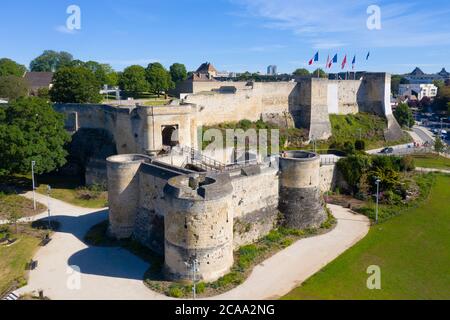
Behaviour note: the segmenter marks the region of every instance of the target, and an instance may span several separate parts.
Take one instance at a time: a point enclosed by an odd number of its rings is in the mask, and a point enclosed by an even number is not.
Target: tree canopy
[[[113,86],[117,85],[118,79],[117,73],[115,72],[109,64],[101,64],[97,62],[93,61],[89,61],[81,65],[92,71],[101,85],[105,85]]]
[[[159,63],[150,63],[146,70],[146,79],[148,82],[150,91],[158,95],[158,96],[163,92],[167,93],[167,91],[173,87],[173,83],[171,78],[171,74]]]
[[[26,67],[17,63],[14,61],[10,59],[6,58],[2,58],[1,60],[0,58],[0,77],[7,76],[13,76],[22,77],[26,71]]]
[[[121,74],[119,80],[119,85],[121,89],[131,93],[135,96],[139,93],[148,91],[149,85],[146,79],[146,72],[145,68],[139,65],[133,65],[126,68]]]
[[[92,71],[84,67],[65,67],[56,72],[53,78],[53,86],[50,91],[50,97],[53,102],[70,103],[97,103],[101,101],[101,96],[99,92],[100,84]]]
[[[170,71],[171,79],[174,83],[178,83],[179,82],[187,79],[187,71],[185,65],[183,65],[185,64],[175,63],[170,66]]]
[[[317,74],[319,74],[319,77],[322,78],[328,78],[328,75],[323,69],[319,68],[315,70],[311,73],[312,76],[317,77]]]
[[[64,120],[63,115],[55,112],[50,104],[42,99],[34,97],[24,97],[12,102],[5,108],[0,108],[0,174],[23,174],[30,173],[31,161],[36,161],[35,173],[40,174],[50,172],[60,167],[66,163],[67,152],[64,148],[65,144],[70,141],[70,137],[64,128]]]
[[[293,75],[298,76],[309,76],[310,74],[310,73],[307,69],[303,68],[298,68],[300,69],[296,69],[293,73]]]
[[[436,96],[432,105],[432,107],[433,111],[438,112],[445,112],[449,113],[450,111],[449,107],[450,107],[449,102],[450,104],[450,86],[444,86],[446,85],[439,87],[437,96]]]
[[[39,56],[33,60],[30,64],[30,70],[38,72],[55,72],[64,67],[70,66],[73,59],[73,56],[69,53],[62,51],[58,52],[51,50],[46,50]]]
[[[7,76],[0,76],[0,98],[6,98],[10,100],[13,100],[23,96],[27,95],[28,91],[28,86],[24,78],[16,76],[11,75]]]
[[[400,104],[399,104],[394,112],[394,115],[400,125],[402,126],[411,128],[414,125],[415,121],[412,112],[407,104],[402,103]]]

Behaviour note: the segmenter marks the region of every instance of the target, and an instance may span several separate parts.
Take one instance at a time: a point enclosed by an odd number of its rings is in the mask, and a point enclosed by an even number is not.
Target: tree
[[[71,54],[63,51],[59,52],[54,51],[50,50],[46,50],[38,57],[33,60],[30,64],[30,70],[37,72],[55,72],[64,67],[71,66],[71,61],[72,63],[73,58]]]
[[[7,58],[2,58],[4,59],[0,59],[0,77],[9,76],[13,76],[22,77],[26,71],[26,67],[17,63],[16,62],[12,60]]]
[[[328,75],[323,69],[319,68],[317,69],[313,72],[310,74],[314,77],[317,77],[318,72],[319,73],[319,77],[322,78],[328,78]]]
[[[435,151],[440,153],[444,151],[445,147],[445,145],[442,140],[438,137],[435,140],[434,147]]]
[[[150,63],[146,70],[146,79],[148,82],[150,91],[160,96],[160,94],[164,92],[167,93],[167,91],[173,87],[173,83],[171,79],[170,73],[159,63]]]
[[[296,69],[293,73],[293,75],[298,76],[307,76],[311,75],[309,71],[307,69],[303,68],[298,68],[300,69]]]
[[[0,77],[0,98],[6,98],[9,100],[13,100],[27,95],[28,91],[28,86],[24,78],[11,75],[9,76],[4,76]]]
[[[86,68],[82,67],[65,67],[56,72],[53,78],[53,86],[50,91],[50,97],[53,102],[72,103],[97,103],[101,101],[101,96],[99,92],[100,84],[94,74]]]
[[[444,86],[445,86],[445,82],[442,80],[433,80],[433,82],[432,82],[436,87],[440,88]]]
[[[391,90],[393,95],[396,96],[399,94],[399,86],[403,78],[403,76],[399,75],[392,75],[391,80]]]
[[[184,64],[176,63],[175,63],[170,66],[170,70],[171,80],[175,83],[179,83],[177,82],[183,81],[187,79],[187,72],[186,68]]]
[[[116,73],[109,64],[101,64],[97,62],[93,61],[89,61],[85,63],[84,62],[84,67],[92,71],[101,85],[106,85],[113,86],[117,85],[118,78]]]
[[[394,112],[394,115],[400,125],[403,126],[410,128],[414,125],[415,121],[412,112],[408,106],[407,104],[403,103],[399,104]]]
[[[439,87],[438,93],[434,100],[433,105],[432,103],[432,108],[434,112],[448,112],[448,104],[450,101],[450,86],[441,86],[443,87]]]
[[[64,128],[64,119],[63,115],[53,110],[51,104],[42,99],[35,97],[24,97],[14,101],[5,108],[0,108],[0,174],[24,174],[29,173],[30,169],[31,161],[36,161],[35,173],[39,174],[48,173],[60,167],[66,163],[67,152],[64,148],[65,144],[71,139],[69,135]]]
[[[149,85],[146,79],[146,70],[141,66],[137,65],[133,65],[126,68],[121,75],[119,81],[119,85],[121,89],[131,93],[135,97],[137,97],[138,93],[145,92],[149,90]]]

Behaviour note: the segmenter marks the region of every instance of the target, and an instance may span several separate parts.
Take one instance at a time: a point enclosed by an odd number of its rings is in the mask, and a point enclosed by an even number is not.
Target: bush
[[[355,149],[358,151],[364,151],[365,149],[365,141],[363,140],[356,140],[355,143]]]
[[[196,286],[196,292],[199,294],[205,293],[204,292],[206,288],[206,284],[203,282],[199,282]]]
[[[168,294],[170,297],[179,298],[183,297],[185,292],[184,288],[179,285],[175,284],[173,285],[171,285],[168,289]]]
[[[400,164],[400,169],[403,171],[413,171],[415,168],[415,162],[413,157],[409,155],[402,158],[401,157]]]

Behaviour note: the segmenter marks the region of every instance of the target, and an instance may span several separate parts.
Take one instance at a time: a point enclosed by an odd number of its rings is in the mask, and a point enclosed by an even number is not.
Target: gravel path
[[[52,299],[63,299],[72,300],[76,299],[89,300],[101,299],[120,300],[168,299],[167,298],[146,288],[142,281],[143,274],[150,265],[122,248],[90,247],[81,240],[90,227],[107,218],[107,209],[100,210],[81,208],[53,199],[51,202],[52,216],[62,224],[60,230],[54,234],[50,243],[39,250],[34,259],[38,261],[38,267],[30,273],[28,285],[15,292],[19,294],[35,291],[42,289],[45,295]],[[350,210],[334,205],[328,205],[338,221],[336,227],[328,233],[318,236],[301,240],[270,258],[256,267],[248,279],[241,286],[214,298],[239,300],[246,299],[270,299],[284,295],[323,267],[365,236],[369,229],[369,221],[366,217],[354,214]],[[78,275],[70,266],[77,265],[81,271]],[[45,196],[38,195],[37,200],[46,204]],[[78,278],[81,286],[77,288]],[[25,197],[32,197],[30,193]]]

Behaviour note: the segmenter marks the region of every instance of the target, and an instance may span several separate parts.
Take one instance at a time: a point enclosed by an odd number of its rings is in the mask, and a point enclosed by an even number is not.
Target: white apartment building
[[[438,89],[434,84],[428,84],[421,83],[423,84],[400,84],[399,87],[399,95],[403,97],[409,97],[413,95],[417,97],[419,101],[420,100],[424,97],[434,98],[437,95]]]

